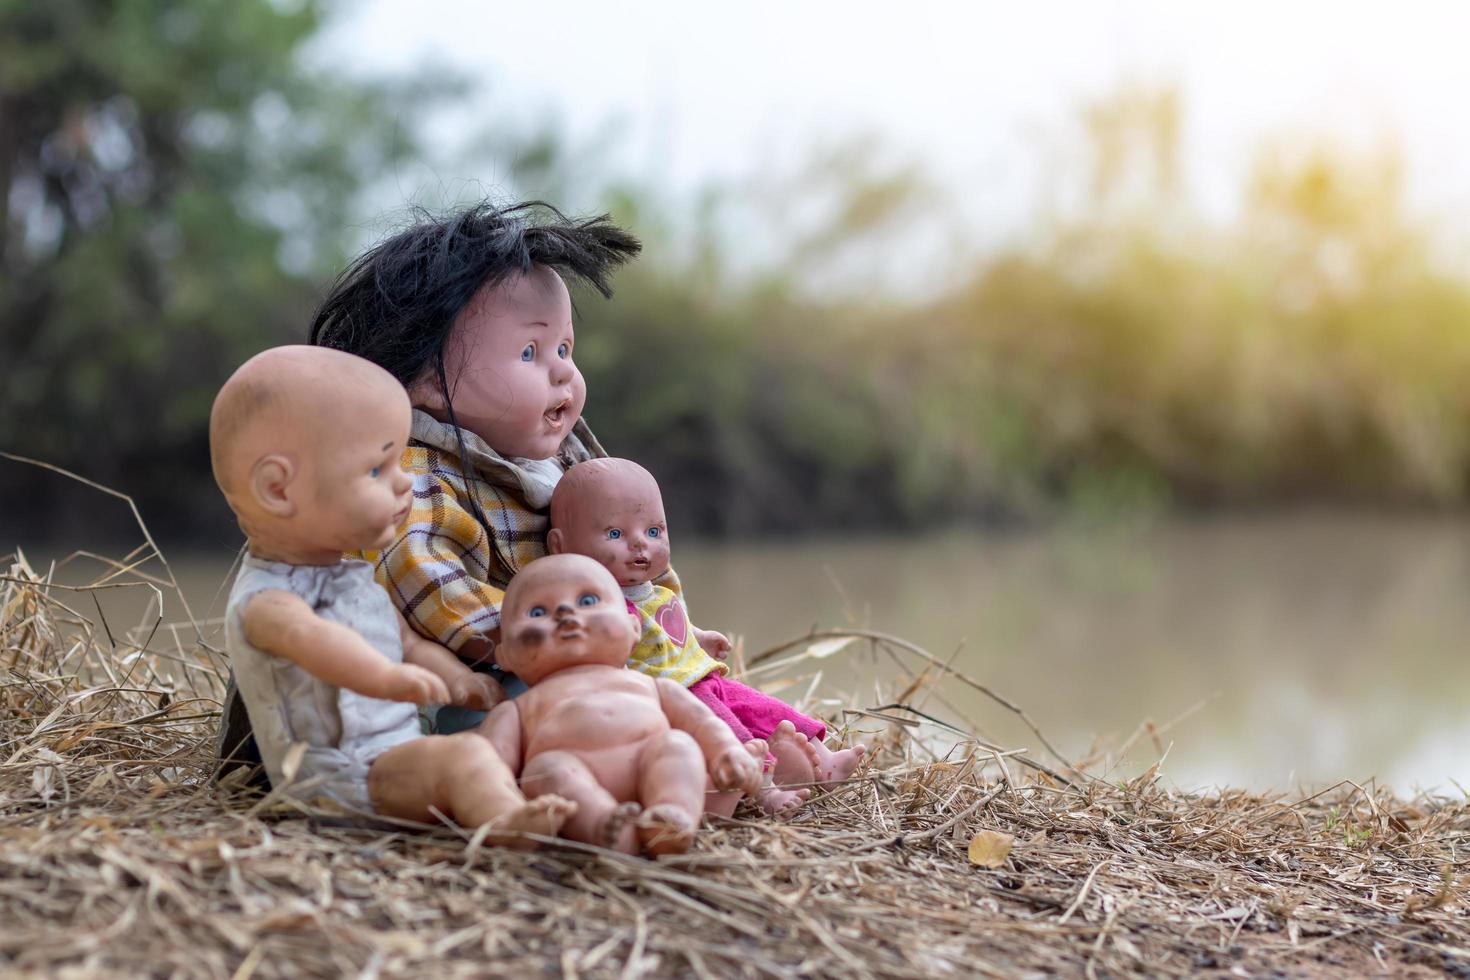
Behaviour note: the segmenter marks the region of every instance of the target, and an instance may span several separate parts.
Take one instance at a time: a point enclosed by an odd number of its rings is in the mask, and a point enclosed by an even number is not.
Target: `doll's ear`
[[[548,531],[546,542],[548,553],[552,555],[558,555],[563,553],[565,549],[565,543],[563,534],[561,528],[553,528]]]
[[[271,454],[262,457],[251,467],[249,487],[252,498],[261,509],[272,516],[280,518],[289,518],[296,513],[296,505],[288,493],[288,488],[296,474],[296,466],[290,457],[279,454]]]
[[[406,389],[413,407],[425,410],[432,414],[443,412],[446,407],[445,396],[433,371],[426,372],[409,384]]]

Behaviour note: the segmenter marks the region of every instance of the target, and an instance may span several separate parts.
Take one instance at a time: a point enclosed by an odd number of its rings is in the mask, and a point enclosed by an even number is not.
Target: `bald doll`
[[[343,552],[380,547],[393,537],[409,506],[410,482],[398,465],[410,426],[409,398],[388,372],[354,355],[319,347],[289,346],[264,351],[239,368],[217,395],[210,418],[211,461],[215,477],[249,542],[226,609],[226,642],[237,684],[271,782],[277,789],[301,800],[326,799],[358,811],[432,823],[435,809],[467,827],[494,826],[493,839],[530,846],[516,831],[554,836],[576,805],[552,793],[528,803],[507,767],[484,739],[472,734],[427,737],[420,732],[416,703],[458,703],[488,707],[489,693],[450,652],[411,631],[363,561],[344,560]]]
[[[764,741],[742,745],[726,725],[679,684],[629,671],[624,666],[637,635],[637,626],[612,575],[597,562],[579,555],[560,555],[535,560],[511,580],[502,604],[500,663],[531,685],[526,693],[493,709],[479,730],[520,777],[522,789],[535,800],[548,793],[575,801],[577,809],[562,828],[562,836],[627,852],[678,853],[690,847],[710,783],[718,791],[755,792],[760,786]]]

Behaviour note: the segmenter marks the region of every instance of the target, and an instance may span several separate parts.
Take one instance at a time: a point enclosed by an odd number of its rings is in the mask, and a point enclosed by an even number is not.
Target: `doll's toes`
[[[495,825],[497,834],[512,833],[501,840],[506,846],[519,849],[533,849],[538,843],[518,835],[533,834],[546,837],[554,837],[566,821],[576,812],[577,806],[575,802],[553,795],[544,795],[528,801],[518,809],[496,821]]]
[[[636,853],[636,825],[642,809],[638,803],[632,801],[619,804],[611,809],[598,828],[596,843],[600,846],[624,853]]]
[[[831,750],[814,738],[810,743],[820,757],[819,775],[822,782],[837,782],[848,778],[860,765],[866,754],[866,746],[859,743],[848,748],[835,751]]]
[[[811,792],[808,788],[790,789],[773,785],[763,788],[756,797],[763,812],[772,815],[779,815],[793,810],[809,798]]]
[[[820,779],[822,760],[815,746],[797,731],[789,720],[780,723],[770,736],[770,751],[775,760],[772,776],[775,783],[782,785],[799,785],[816,783]]]

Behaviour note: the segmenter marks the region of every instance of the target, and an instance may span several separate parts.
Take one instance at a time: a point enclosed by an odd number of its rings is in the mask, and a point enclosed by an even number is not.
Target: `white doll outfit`
[[[374,581],[372,564],[350,559],[331,566],[298,566],[245,556],[226,607],[226,643],[238,687],[272,786],[301,801],[324,796],[355,809],[373,811],[367,788],[367,773],[374,760],[388,749],[422,735],[415,704],[373,698],[327,684],[286,659],[254,648],[246,641],[241,614],[249,599],[265,590],[283,590],[302,598],[322,619],[346,625],[394,664],[403,661],[398,619],[387,593]],[[283,767],[293,744],[305,743],[305,754],[289,785]]]

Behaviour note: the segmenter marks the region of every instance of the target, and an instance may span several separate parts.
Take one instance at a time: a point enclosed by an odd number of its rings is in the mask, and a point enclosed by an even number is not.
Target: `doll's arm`
[[[447,701],[449,692],[441,678],[413,664],[394,664],[349,627],[320,618],[302,598],[283,590],[265,590],[249,598],[240,615],[246,640],[257,649],[288,660],[323,682],[370,697],[418,703]]]
[[[522,767],[522,742],[519,710],[516,701],[501,701],[475,731],[490,742],[513,776],[519,777]]]
[[[417,634],[399,613],[400,632],[404,653],[404,662],[420,666],[433,673],[443,681],[449,692],[449,704],[487,711],[505,698],[505,692],[499,683],[492,677],[474,672],[448,649]]]
[[[494,665],[496,648],[499,642],[500,631],[498,626],[487,633],[472,637],[464,641],[455,653],[459,660],[473,667],[483,663]]]
[[[717,790],[724,791],[739,789],[749,794],[757,793],[761,787],[761,767],[735,736],[732,730],[681,684],[659,677],[655,682],[664,712],[671,726],[689,733],[695,740],[706,758],[709,774]]]
[[[692,626],[693,632],[700,647],[710,656],[719,660],[725,660],[728,656],[731,649],[731,642],[725,635],[716,631],[704,630]]]

